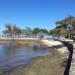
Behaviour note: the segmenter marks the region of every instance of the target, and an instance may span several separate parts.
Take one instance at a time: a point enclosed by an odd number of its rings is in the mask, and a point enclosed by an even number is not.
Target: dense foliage
[[[17,35],[21,34],[21,29],[14,24],[15,25],[7,24],[5,26],[6,29],[2,32],[5,34],[12,36],[13,35]]]
[[[53,35],[58,34],[62,35],[63,33],[67,33],[68,35],[67,30],[67,26],[70,25],[73,27],[72,33],[74,30],[75,32],[75,17],[71,16],[69,16],[67,17],[62,20],[56,22],[56,28],[55,28],[51,30],[50,30],[49,34]]]
[[[17,25],[6,24],[5,27],[5,31],[4,29],[3,33],[11,36],[14,34],[17,35],[21,34],[29,36],[32,34],[48,34],[48,30],[40,28],[36,28],[32,29],[28,27],[27,27],[24,29],[22,29],[16,26]]]

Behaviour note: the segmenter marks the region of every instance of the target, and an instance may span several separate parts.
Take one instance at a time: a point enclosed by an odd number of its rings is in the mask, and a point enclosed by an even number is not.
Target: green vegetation
[[[3,33],[11,36],[12,38],[12,35],[18,35],[19,36],[21,34],[29,36],[32,34],[36,34],[34,35],[41,34],[48,34],[48,30],[40,28],[36,28],[32,29],[28,27],[27,27],[24,29],[22,29],[16,26],[17,25],[6,24],[5,27],[6,28],[3,32]]]
[[[48,30],[44,29],[36,28],[34,28],[32,32],[32,34],[44,34],[42,33],[47,34],[48,34]]]
[[[21,34],[21,29],[14,24],[15,25],[7,24],[5,26],[6,29],[3,31],[3,33],[11,36],[12,38],[13,35],[17,35]]]
[[[70,25],[75,26],[75,17],[71,16],[69,16],[67,17],[62,20],[56,22],[56,25],[59,25],[66,28],[68,26],[66,25],[72,24]]]
[[[24,28],[26,29],[21,29],[21,34],[28,36],[32,34],[32,29],[28,27]]]
[[[49,31],[49,34],[52,35],[59,35],[57,36],[64,35],[65,37],[68,36],[69,36],[69,34],[67,30],[67,26],[70,25],[72,25],[73,29],[71,32],[73,34],[75,31],[75,17],[71,16],[69,16],[67,17],[62,20],[56,22],[56,28],[53,29]]]
[[[56,23],[56,27],[54,29],[50,30],[45,29],[41,28],[36,28],[30,29],[32,28],[27,27],[24,29],[22,29],[18,27],[14,24],[15,25],[10,24],[6,24],[5,27],[6,28],[3,32],[3,33],[11,36],[14,35],[18,35],[19,36],[21,34],[28,36],[33,35],[37,36],[35,35],[40,34],[46,34],[50,35],[61,36],[61,35],[65,36],[69,35],[68,30],[67,32],[67,27],[68,25],[72,25],[73,29],[71,33],[75,32],[75,17],[71,16],[69,16],[65,18],[56,22],[55,25]]]

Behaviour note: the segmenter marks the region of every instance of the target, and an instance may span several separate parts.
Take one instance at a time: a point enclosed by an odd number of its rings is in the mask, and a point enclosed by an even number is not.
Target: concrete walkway
[[[59,52],[64,54],[64,53],[68,52],[68,49],[64,46],[63,45],[61,42],[57,41],[49,40],[51,41],[47,40],[42,40],[43,44],[44,44],[50,47],[55,46],[60,46],[60,45],[62,46],[57,48],[59,49],[57,49]],[[73,43],[73,55],[71,65],[69,75],[75,75],[75,42],[74,44],[72,40],[64,40],[69,42],[72,43]]]
[[[68,74],[72,75],[75,75],[75,43],[73,43],[73,55],[71,64],[70,73]]]

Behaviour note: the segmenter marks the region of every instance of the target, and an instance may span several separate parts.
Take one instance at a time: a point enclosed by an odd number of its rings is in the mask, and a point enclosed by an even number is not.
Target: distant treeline
[[[34,34],[42,34],[55,35],[61,35],[67,33],[67,27],[69,24],[72,25],[73,29],[72,33],[73,31],[74,33],[75,27],[75,17],[71,16],[69,16],[67,17],[62,20],[58,21],[54,24],[56,24],[56,27],[54,29],[50,30],[45,29],[41,28],[34,28],[32,29],[28,27],[26,27],[23,29],[22,30],[19,26],[18,28],[16,24],[11,25],[13,24],[6,24],[5,26],[5,30],[2,32],[5,34],[11,35],[14,34],[18,35],[21,34],[29,35]]]
[[[28,27],[26,27],[23,29],[22,30],[19,26],[18,28],[17,25],[13,24],[15,25],[7,24],[5,26],[5,31],[4,29],[3,34],[11,35],[15,34],[16,35],[24,34],[25,35],[29,35],[36,34],[34,35],[39,34],[49,34],[49,31],[47,29],[39,28],[34,28],[32,29]]]

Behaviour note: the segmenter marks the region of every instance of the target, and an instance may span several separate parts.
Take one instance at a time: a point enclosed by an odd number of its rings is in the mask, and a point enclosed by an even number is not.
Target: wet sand
[[[0,44],[5,44],[7,42],[4,40],[0,40]]]
[[[33,59],[31,63],[25,66],[24,64],[23,67],[19,68],[18,67],[10,72],[10,75],[63,75],[65,67],[64,64],[65,59],[66,61],[66,57],[62,55],[57,51],[55,49],[54,47],[54,52],[52,48],[53,53],[53,56],[52,57],[48,56],[40,57]]]
[[[50,48],[50,50],[48,51],[52,52],[53,56],[52,54],[52,58],[51,56],[45,56],[32,59],[32,62],[31,63],[26,65],[25,63],[25,65],[17,66],[17,67],[13,69],[8,72],[6,73],[8,74],[4,74],[5,75],[63,75],[65,67],[64,68],[64,63],[63,62],[65,61],[66,57],[65,53],[64,55],[59,52],[56,48]],[[23,45],[27,43],[24,43],[25,41],[24,42],[20,41],[19,44],[19,45]],[[0,41],[0,43],[4,43],[7,41]],[[4,75],[3,74],[2,74],[1,73],[0,71],[0,74],[2,75]]]

